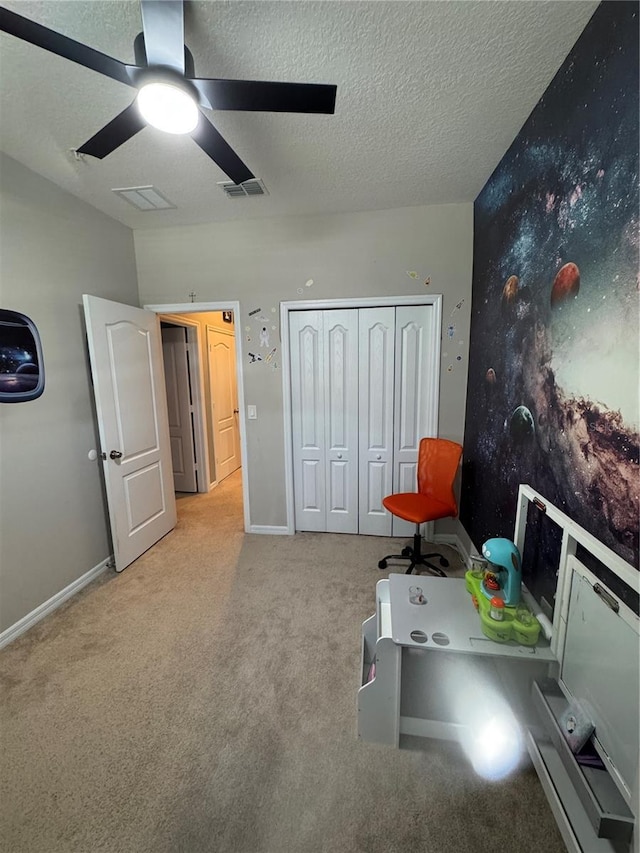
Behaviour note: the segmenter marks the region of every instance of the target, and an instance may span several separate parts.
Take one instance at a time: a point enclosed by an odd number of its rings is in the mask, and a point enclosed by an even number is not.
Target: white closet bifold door
[[[436,313],[432,304],[296,311],[289,312],[295,526],[296,530],[356,533],[385,536],[412,536],[415,526],[391,516],[382,506],[383,497],[397,491],[416,491],[416,465],[420,438],[437,433],[437,400],[435,394]]]
[[[324,355],[322,312],[318,311],[291,312],[289,317],[290,333],[292,422],[295,507],[295,525],[297,530],[326,531],[325,480],[324,470],[325,466]]]
[[[356,311],[345,309],[324,311],[325,371],[325,412],[327,532],[346,533],[358,533],[358,316]]]
[[[358,322],[357,313],[351,310],[293,311],[290,316],[291,380],[295,509],[295,525],[297,530],[358,533]]]
[[[392,516],[382,505],[382,499],[393,491],[393,432],[395,307],[360,308],[359,318],[359,532],[363,534],[386,536],[391,536]]]
[[[434,398],[434,343],[437,333],[434,308],[428,305],[414,306],[397,306],[396,311],[395,340],[395,377],[393,475],[393,492],[415,492],[417,488],[417,461],[420,438],[437,435],[437,402]],[[393,516],[392,536],[411,536],[415,531],[415,525]]]

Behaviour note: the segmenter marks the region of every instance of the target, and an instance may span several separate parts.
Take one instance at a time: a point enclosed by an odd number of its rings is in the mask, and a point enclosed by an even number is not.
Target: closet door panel
[[[353,310],[328,310],[324,312],[325,370],[325,419],[327,450],[326,456],[327,510],[327,532],[358,533],[358,391],[357,346],[358,324],[357,312]]]
[[[417,492],[416,468],[420,438],[429,434],[430,415],[428,397],[428,390],[431,382],[428,350],[431,345],[429,338],[433,313],[432,306],[398,306],[396,310],[395,339],[394,469],[393,492]],[[411,536],[415,531],[415,525],[394,517],[392,524],[392,536]]]
[[[382,499],[393,491],[393,436],[395,307],[382,307],[359,310],[359,532],[364,534],[387,536],[391,535],[392,517],[382,506]]]
[[[324,350],[322,313],[315,311],[305,312],[292,312],[289,316],[291,359],[291,381],[295,525],[297,530],[322,531],[326,530],[325,485],[325,451],[324,392]]]

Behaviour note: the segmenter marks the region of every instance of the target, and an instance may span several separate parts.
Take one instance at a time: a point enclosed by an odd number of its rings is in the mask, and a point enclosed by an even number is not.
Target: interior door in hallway
[[[176,525],[176,512],[159,323],[157,316],[150,312],[84,294],[83,298],[90,360],[116,569],[120,572]]]
[[[197,492],[197,473],[193,416],[194,412],[189,364],[189,347],[186,337],[187,333],[185,327],[162,324],[161,331],[172,460],[173,466],[174,487],[179,492]]]
[[[219,482],[241,466],[237,387],[235,337],[233,332],[227,333],[207,326],[207,344],[209,379],[211,395],[215,461],[215,479]]]

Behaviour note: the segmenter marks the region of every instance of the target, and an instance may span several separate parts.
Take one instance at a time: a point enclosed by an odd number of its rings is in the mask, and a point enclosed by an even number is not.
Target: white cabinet
[[[394,491],[415,491],[418,446],[422,436],[435,434],[437,422],[437,348],[439,332],[437,314],[432,304],[403,306],[295,311],[289,312],[289,321],[295,528],[301,530],[405,536],[413,534],[413,525],[391,516],[382,506],[382,498]]]

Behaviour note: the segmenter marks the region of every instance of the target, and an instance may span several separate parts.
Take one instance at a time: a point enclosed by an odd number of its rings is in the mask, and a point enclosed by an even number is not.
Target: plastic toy
[[[503,606],[496,606],[496,602],[489,599],[483,586],[484,582],[485,570],[468,570],[465,575],[466,588],[471,595],[474,606],[479,614],[483,633],[490,639],[496,642],[504,643],[512,641],[531,647],[537,643],[541,628],[538,621],[525,605],[519,603],[515,606],[505,605],[503,598],[498,599]],[[501,618],[492,617],[492,612],[500,612]]]
[[[481,589],[484,596],[489,599],[496,597],[503,599],[506,608],[515,606],[520,602],[521,588],[521,559],[519,551],[512,541],[504,538],[494,538],[486,541],[482,547],[482,552],[488,563]]]

